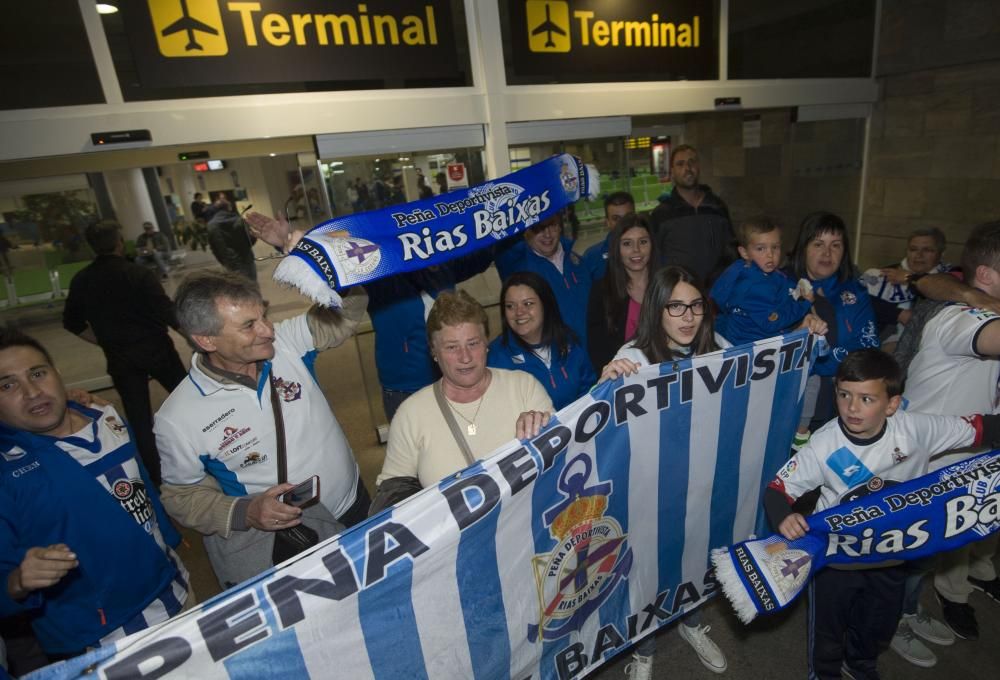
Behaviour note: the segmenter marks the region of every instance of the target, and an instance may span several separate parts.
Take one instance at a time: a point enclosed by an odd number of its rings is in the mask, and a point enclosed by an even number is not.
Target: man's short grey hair
[[[917,229],[911,232],[908,237],[907,243],[917,237],[931,237],[939,254],[944,252],[946,245],[946,238],[944,233],[939,229],[935,227]]]
[[[195,349],[200,349],[192,340],[193,335],[215,336],[221,332],[224,323],[218,312],[218,301],[224,299],[239,303],[254,303],[263,304],[263,297],[257,284],[241,274],[229,271],[210,271],[191,274],[184,279],[178,287],[175,298],[176,311],[179,325],[181,330]]]

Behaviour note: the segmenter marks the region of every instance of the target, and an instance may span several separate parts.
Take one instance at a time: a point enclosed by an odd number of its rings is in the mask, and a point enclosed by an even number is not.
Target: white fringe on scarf
[[[711,559],[715,570],[715,575],[722,588],[725,595],[731,602],[739,619],[745,624],[749,624],[757,615],[757,610],[743,585],[742,581],[736,570],[733,560],[727,548],[719,548],[712,551]]]
[[[343,300],[336,290],[330,287],[323,278],[318,275],[307,262],[298,257],[291,256],[283,259],[276,268],[273,275],[274,280],[284,285],[295,287],[305,296],[314,302],[322,306],[332,308],[340,308]],[[323,247],[324,251],[330,252],[330,240],[328,236],[321,234],[312,234],[307,238]]]

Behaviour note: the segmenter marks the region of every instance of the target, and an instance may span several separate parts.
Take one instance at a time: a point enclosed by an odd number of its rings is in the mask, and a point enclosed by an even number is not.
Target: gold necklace
[[[466,432],[470,436],[475,436],[477,433],[477,427],[475,422],[485,397],[485,392],[478,400],[478,404],[471,420],[460,412],[449,399],[448,403],[453,412],[463,419],[467,424]]]

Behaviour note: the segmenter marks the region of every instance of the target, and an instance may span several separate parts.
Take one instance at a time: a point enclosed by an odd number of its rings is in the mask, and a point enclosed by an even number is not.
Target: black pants
[[[861,677],[875,677],[877,656],[888,647],[896,630],[901,612],[906,571],[902,566],[852,570],[822,569],[810,584],[809,639],[809,677],[824,680],[841,678],[841,665],[843,661]]]
[[[187,375],[187,371],[169,338],[165,344],[147,348],[145,367],[139,369],[133,361],[131,366],[109,363],[109,372],[115,388],[119,393],[125,411],[124,415],[132,429],[141,458],[154,485],[158,488],[161,482],[160,461],[153,432],[153,417],[148,383],[151,377],[160,383],[168,393],[174,390]]]
[[[347,511],[337,518],[340,523],[344,524],[345,529],[349,528],[368,518],[368,511],[371,504],[371,499],[361,477],[359,476],[355,502]]]

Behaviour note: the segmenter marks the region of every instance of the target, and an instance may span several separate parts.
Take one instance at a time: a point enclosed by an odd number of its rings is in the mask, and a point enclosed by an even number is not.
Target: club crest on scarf
[[[553,551],[533,557],[533,568],[538,592],[539,622],[528,626],[528,641],[556,640],[580,629],[586,619],[605,602],[631,570],[633,555],[620,524],[612,517],[605,516],[613,486],[611,482],[601,482],[591,486],[586,485],[594,465],[590,456],[584,453],[573,458],[565,465],[558,482],[558,488],[565,499],[544,512],[543,518],[551,536],[557,543]]]
[[[331,239],[331,250],[339,265],[346,271],[357,276],[367,275],[375,270],[381,261],[381,256],[379,247],[373,243],[364,239],[356,237]]]
[[[578,182],[577,174],[571,169],[568,163],[563,163],[560,170],[560,180],[564,190],[569,193],[575,192],[577,190]]]

